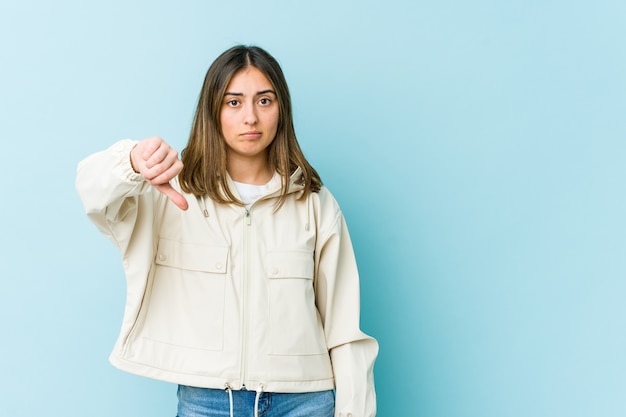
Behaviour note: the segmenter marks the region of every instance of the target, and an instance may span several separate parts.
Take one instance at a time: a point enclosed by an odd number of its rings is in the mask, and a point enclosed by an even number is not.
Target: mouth
[[[241,136],[248,139],[257,139],[261,137],[262,133],[258,131],[249,131],[244,133],[243,133],[239,136]]]

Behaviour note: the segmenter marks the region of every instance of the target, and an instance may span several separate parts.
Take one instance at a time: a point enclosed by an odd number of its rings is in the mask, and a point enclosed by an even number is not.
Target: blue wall
[[[207,66],[223,50],[239,42],[262,45],[280,59],[292,90],[301,145],[341,204],[348,219],[362,273],[363,328],[379,339],[381,350],[376,369],[379,415],[432,417],[625,416],[626,412],[626,232],[626,117],[626,3],[619,1],[366,1],[266,2],[158,1],[0,0],[0,136],[2,143],[2,173],[0,268],[0,416],[174,416],[176,403],[174,386],[125,374],[110,367],[106,359],[119,329],[124,301],[124,283],[118,253],[85,218],[73,184],[77,161],[119,139],[160,135],[180,149],[185,144],[197,95]]]

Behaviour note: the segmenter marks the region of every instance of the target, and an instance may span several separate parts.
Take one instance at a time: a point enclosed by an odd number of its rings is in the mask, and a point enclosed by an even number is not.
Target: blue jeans
[[[261,393],[258,404],[258,415],[264,417],[334,417],[335,399],[333,390],[319,392],[299,393]],[[229,394],[224,390],[200,388],[178,385],[178,412],[177,417],[230,417],[230,405]],[[232,391],[234,417],[254,417],[256,391]]]

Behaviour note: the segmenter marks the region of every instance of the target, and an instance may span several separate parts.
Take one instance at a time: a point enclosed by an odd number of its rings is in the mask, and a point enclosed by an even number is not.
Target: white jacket
[[[95,224],[120,250],[127,279],[127,299],[121,332],[110,358],[113,365],[131,373],[179,384],[209,388],[258,389],[269,392],[310,392],[336,388],[336,416],[370,417],[376,414],[373,368],[378,349],[377,342],[359,329],[359,278],[353,250],[344,218],[335,200],[325,187],[301,200],[296,199],[302,194],[299,169],[291,177],[288,199],[278,211],[273,211],[280,192],[281,178],[276,174],[270,184],[270,191],[247,210],[241,206],[218,204],[209,199],[183,193],[189,204],[188,211],[182,211],[132,170],[128,155],[136,142],[124,140],[101,152],[91,155],[79,163],[76,186],[88,216]],[[180,192],[178,181],[171,183]]]

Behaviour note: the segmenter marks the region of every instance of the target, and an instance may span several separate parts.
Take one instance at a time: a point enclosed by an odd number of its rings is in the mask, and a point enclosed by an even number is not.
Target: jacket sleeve
[[[90,219],[104,235],[113,241],[121,252],[125,253],[136,225],[139,198],[143,195],[144,200],[152,198],[147,193],[152,187],[139,174],[135,173],[130,164],[130,152],[136,142],[129,140],[124,140],[116,143],[107,149],[91,155],[80,162],[77,169],[76,187],[85,210]]]
[[[336,389],[335,417],[374,417],[376,413],[376,398],[373,371],[374,363],[378,353],[377,341],[360,330],[360,304],[358,271],[352,245],[344,217],[332,198],[335,208],[335,215],[330,227],[326,230],[318,230],[318,245],[316,253],[317,272],[316,277],[316,298],[320,315],[324,324],[324,329],[333,367]]]

